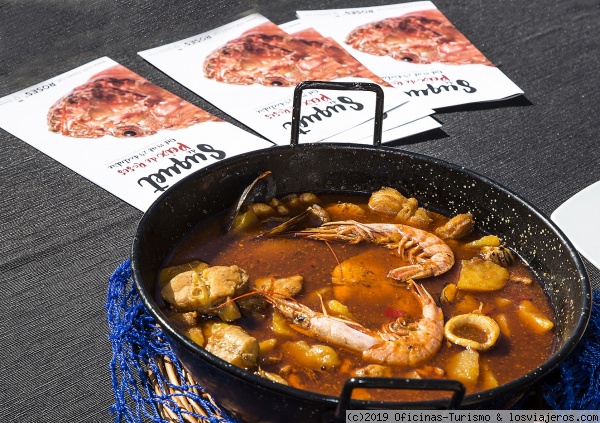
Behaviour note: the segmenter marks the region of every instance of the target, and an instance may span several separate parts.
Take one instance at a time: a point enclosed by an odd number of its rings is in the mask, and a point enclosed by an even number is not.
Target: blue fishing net
[[[582,339],[571,354],[561,363],[560,367],[549,376],[543,385],[544,397],[550,407],[557,410],[600,410],[600,292],[595,290],[593,294],[593,299],[590,320]]]
[[[136,422],[149,421],[165,423],[175,421],[185,422],[188,416],[196,417],[200,422],[223,423],[238,423],[227,412],[212,401],[198,384],[186,382],[185,371],[167,342],[163,340],[162,331],[145,309],[132,283],[130,264],[128,260],[121,264],[110,278],[106,306],[113,356],[110,364],[115,403],[110,409],[116,421]],[[574,351],[562,362],[560,367],[545,379],[542,388],[546,402],[552,409],[571,410],[595,410],[600,408],[600,292],[594,292],[591,319],[583,338]],[[158,357],[164,357],[174,365],[180,383],[174,383],[162,373]],[[190,411],[180,406],[182,397],[200,406],[203,412]],[[165,407],[170,411],[170,419],[165,419]]]
[[[185,422],[187,417],[195,417],[199,422],[222,423],[236,423],[237,421],[205,395],[202,387],[195,383],[188,383],[185,376],[185,371],[164,338],[160,328],[146,311],[140,298],[134,288],[131,277],[130,261],[127,260],[120,265],[109,279],[106,307],[110,332],[109,337],[112,344],[113,355],[110,365],[115,402],[110,411],[115,417],[115,422],[137,422],[148,421],[169,423],[173,421]],[[172,363],[180,383],[175,383],[163,373],[164,366],[159,364],[165,360]],[[193,402],[196,408],[187,408],[180,406],[182,401]]]

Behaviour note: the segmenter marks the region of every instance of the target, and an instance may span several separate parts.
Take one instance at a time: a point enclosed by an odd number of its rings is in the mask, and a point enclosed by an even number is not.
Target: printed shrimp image
[[[294,236],[326,241],[345,241],[351,243],[367,242],[381,245],[397,250],[401,256],[406,256],[412,264],[390,270],[388,277],[403,282],[412,279],[420,279],[439,275],[448,271],[454,264],[454,255],[451,249],[442,239],[431,233],[411,226],[400,224],[376,223],[362,223],[351,220],[346,221],[328,222],[317,228],[311,228],[300,231],[289,233]]]
[[[443,338],[444,324],[444,318],[442,310],[437,306],[434,300],[423,286],[412,282],[410,285],[418,299],[422,309],[422,317],[415,322],[407,323],[402,316],[384,325],[378,330],[372,331],[355,322],[334,317],[313,310],[295,301],[266,294],[262,294],[268,302],[288,320],[292,328],[306,335],[328,343],[361,352],[364,359],[369,362],[398,366],[416,366],[434,356],[439,349]]]

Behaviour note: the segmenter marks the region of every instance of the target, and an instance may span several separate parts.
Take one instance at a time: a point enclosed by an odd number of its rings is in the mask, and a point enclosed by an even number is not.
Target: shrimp
[[[411,264],[393,269],[388,273],[388,277],[404,283],[410,279],[420,279],[440,275],[451,269],[454,264],[454,255],[451,249],[442,239],[431,233],[411,226],[400,224],[374,223],[362,223],[351,220],[325,223],[319,227],[288,233],[294,236],[326,241],[331,240],[347,241],[351,243],[358,243],[362,241],[384,245],[389,248],[397,249],[399,254],[407,257]]]
[[[363,352],[363,359],[379,363],[394,365],[406,364],[414,366],[427,360],[439,351],[443,338],[444,318],[442,310],[436,304],[433,298],[422,285],[410,284],[416,291],[417,296],[422,306],[423,317],[416,322],[407,325],[401,318],[385,325],[377,334],[385,341]]]
[[[422,317],[416,322],[408,323],[401,317],[392,322],[384,324],[380,330],[372,331],[355,322],[327,315],[313,310],[298,302],[289,299],[279,298],[264,292],[258,292],[278,311],[289,321],[291,327],[299,332],[322,341],[362,353],[363,359],[374,363],[398,366],[414,366],[427,360],[438,352],[443,338],[444,320],[443,312],[436,304],[434,300],[424,287],[411,281],[410,285],[419,301],[422,307]]]

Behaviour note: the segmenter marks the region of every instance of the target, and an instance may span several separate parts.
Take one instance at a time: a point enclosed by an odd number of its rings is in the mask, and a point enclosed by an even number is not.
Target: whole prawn
[[[325,223],[319,227],[305,229],[301,231],[291,232],[287,235],[327,241],[332,240],[346,241],[350,243],[358,243],[362,241],[383,245],[389,248],[397,249],[400,255],[408,258],[411,264],[393,269],[388,273],[388,277],[398,281],[405,282],[411,279],[420,279],[439,275],[451,269],[454,264],[454,255],[450,247],[439,237],[429,232],[410,226],[401,224],[375,223],[363,223],[351,220]]]
[[[264,298],[289,321],[291,327],[299,332],[322,341],[347,348],[354,351],[361,352],[364,359],[376,363],[400,366],[414,366],[427,360],[438,352],[443,338],[444,319],[442,310],[437,306],[434,300],[424,287],[411,281],[411,286],[422,307],[422,317],[416,322],[407,324],[401,317],[392,322],[383,325],[380,330],[372,331],[355,322],[330,316],[313,310],[298,302],[289,299],[281,298],[262,292]]]

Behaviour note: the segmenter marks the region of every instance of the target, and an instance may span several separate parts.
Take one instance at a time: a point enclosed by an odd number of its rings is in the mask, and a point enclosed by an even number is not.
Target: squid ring
[[[500,329],[495,320],[488,316],[476,313],[469,313],[455,316],[448,320],[445,325],[444,330],[445,337],[451,342],[464,347],[479,350],[486,350],[495,345],[500,333]],[[481,342],[460,336],[455,333],[461,328],[467,327],[476,328],[486,336],[485,342]]]

